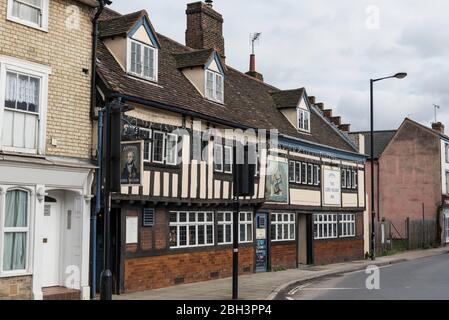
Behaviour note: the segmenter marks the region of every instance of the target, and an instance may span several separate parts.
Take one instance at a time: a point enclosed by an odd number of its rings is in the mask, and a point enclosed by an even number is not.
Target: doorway
[[[42,279],[42,286],[45,287],[60,286],[61,247],[60,249],[61,242],[61,221],[62,201],[61,194],[57,192],[54,192],[50,195],[45,197],[43,225],[43,235],[42,239],[43,251],[42,250],[44,265]]]
[[[313,226],[312,215],[298,214],[298,231],[297,238],[298,244],[297,242],[298,258],[298,267],[301,265],[308,265],[313,264],[312,251],[312,245],[313,239],[312,235],[313,231]]]
[[[266,272],[268,269],[268,242],[267,235],[268,221],[268,217],[267,213],[257,213],[256,216],[256,249],[255,247],[256,272]]]

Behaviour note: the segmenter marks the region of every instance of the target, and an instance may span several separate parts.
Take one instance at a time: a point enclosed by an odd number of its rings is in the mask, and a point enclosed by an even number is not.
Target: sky
[[[392,79],[374,83],[375,130],[396,129],[406,116],[427,126],[434,122],[434,104],[439,105],[437,120],[443,122],[449,130],[449,1],[444,0],[286,0],[214,0],[213,8],[222,14],[224,19],[224,32],[227,64],[243,72],[248,70],[250,47],[250,33],[261,32],[262,36],[256,47],[257,71],[263,74],[265,81],[281,89],[288,89],[305,87],[309,96],[316,96],[318,102],[323,102],[326,108],[333,109],[333,115],[341,115],[343,123],[350,123],[352,131],[369,130],[369,79],[393,75],[399,72],[408,72],[408,77],[402,80]],[[121,13],[127,13],[143,9],[147,11],[156,31],[181,43],[185,43],[186,16],[185,11],[188,0],[114,0],[111,8]]]

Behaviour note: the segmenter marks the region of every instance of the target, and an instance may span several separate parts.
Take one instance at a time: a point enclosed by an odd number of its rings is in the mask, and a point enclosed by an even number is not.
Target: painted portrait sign
[[[142,183],[143,166],[142,153],[143,145],[143,141],[133,141],[129,142],[122,142],[121,147],[121,157],[120,161],[121,167],[121,185],[140,186]]]
[[[288,181],[288,166],[287,162],[285,162],[274,160],[268,160],[267,166],[266,187],[266,193],[265,191],[266,200],[270,202],[288,203],[289,184]]]
[[[341,205],[341,174],[340,169],[336,168],[325,168],[323,171],[323,179],[324,205]]]

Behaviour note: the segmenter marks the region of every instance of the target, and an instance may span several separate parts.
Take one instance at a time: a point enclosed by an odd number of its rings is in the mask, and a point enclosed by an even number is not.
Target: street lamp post
[[[391,76],[375,79],[370,79],[370,136],[371,148],[370,152],[371,174],[371,259],[375,261],[375,204],[374,193],[375,195],[374,188],[374,102],[373,93],[374,83],[380,81],[393,78],[400,79],[404,79],[407,75],[407,73],[398,73],[393,76]]]

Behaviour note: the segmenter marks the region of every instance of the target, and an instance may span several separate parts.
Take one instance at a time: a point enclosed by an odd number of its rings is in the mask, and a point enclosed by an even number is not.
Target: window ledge
[[[47,33],[48,33],[48,26],[44,25],[45,26],[40,26],[31,22],[17,18],[8,14],[7,19],[9,21],[15,23],[20,24],[27,27],[37,30]]]
[[[20,270],[21,271],[9,271],[11,272],[6,271],[0,272],[0,278],[20,277],[27,276],[32,276],[32,272]]]

